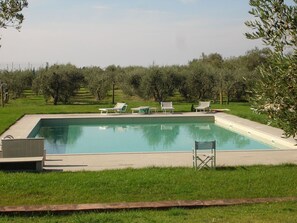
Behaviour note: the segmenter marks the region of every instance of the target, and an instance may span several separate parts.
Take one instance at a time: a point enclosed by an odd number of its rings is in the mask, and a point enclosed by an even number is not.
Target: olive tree
[[[15,99],[20,97],[25,89],[31,89],[34,76],[34,75],[33,71],[29,70],[23,70],[25,71],[17,70],[15,71],[3,71],[0,75],[0,81],[1,79],[4,84],[5,82],[6,95],[7,93],[6,100],[5,100],[7,104],[8,100],[10,98],[11,98]],[[7,96],[9,95],[9,98]]]
[[[214,69],[206,64],[200,63],[196,63],[195,65],[191,65],[189,69],[189,72],[188,77],[186,81],[186,86],[189,90],[190,99],[196,101],[213,98],[213,92],[216,82],[214,74]]]
[[[226,98],[226,102],[228,105],[231,100],[233,100],[240,101],[245,99],[245,96],[247,92],[247,87],[245,79],[250,77],[249,72],[246,67],[239,63],[240,58],[229,58],[224,61],[223,68],[222,67],[220,78],[222,78],[220,82],[222,83],[222,88],[221,88],[223,93]]]
[[[143,78],[148,71],[148,69],[143,67],[136,66],[130,67],[128,67],[124,68],[119,78],[121,80],[120,83],[120,87],[123,91],[126,94],[130,96],[136,96],[136,95],[142,98],[145,98],[143,90],[141,86],[141,83]]]
[[[122,71],[122,68],[119,66],[113,65],[109,65],[109,66],[105,68],[104,72],[107,76],[110,83],[110,85],[112,89],[112,104],[115,104],[115,94],[116,86],[119,82],[119,77]]]
[[[174,90],[176,89],[177,83],[177,72],[174,68],[170,67],[163,67],[153,66],[149,68],[148,67],[148,71],[142,79],[141,84],[141,88],[143,92],[143,96],[146,98],[152,98],[156,101],[161,102],[165,100],[170,96],[173,96]]]
[[[24,8],[28,6],[28,4],[27,0],[0,0],[0,29],[5,29],[9,27],[12,27],[17,29],[18,31],[21,27],[21,25],[24,19],[24,17],[22,13],[21,12]],[[8,92],[7,83],[0,79],[0,85],[1,103],[3,107],[8,100]],[[0,38],[1,40],[1,35]]]
[[[86,84],[87,87],[90,91],[95,97],[97,101],[104,99],[106,96],[111,87],[110,84],[111,83],[109,78],[107,74],[99,67],[93,67],[89,68],[83,68],[83,71],[82,69],[85,78]]]
[[[213,53],[208,55],[202,54],[202,62],[205,64],[207,64],[213,68],[211,69],[215,69],[217,83],[216,83],[215,87],[219,95],[219,100],[221,105],[223,103],[224,91],[223,87],[224,85],[224,72],[222,72],[224,61],[223,57],[219,54],[217,53]]]
[[[11,27],[16,28],[18,31],[21,27],[21,25],[24,19],[24,17],[22,13],[21,12],[23,9],[24,8],[28,6],[28,1],[26,0],[0,0],[0,29],[2,28],[7,29],[5,28]]]
[[[250,0],[250,4],[252,9],[249,13],[255,17],[255,21],[247,21],[246,25],[254,31],[246,34],[247,38],[252,39],[261,39],[268,46],[272,48],[270,56],[266,65],[261,66],[259,70],[261,77],[256,86],[253,97],[254,109],[259,112],[268,114],[270,121],[275,123],[285,131],[285,135],[295,137],[297,134],[297,50],[297,0],[290,5],[285,4],[284,0],[273,0],[269,1],[261,0]]]
[[[54,65],[46,69],[39,71],[36,78],[33,83],[33,88],[36,93],[42,93],[47,101],[51,98],[53,99],[53,105],[57,105],[59,101],[65,104],[69,103],[71,97],[75,95],[76,91],[78,91],[83,81],[83,75],[74,65],[68,64],[66,65]]]
[[[245,55],[235,58],[235,63],[237,64],[240,75],[241,80],[240,89],[236,94],[236,99],[237,101],[244,100],[249,100],[255,86],[259,79],[261,78],[258,71],[258,68],[266,64],[270,53],[270,49],[269,48],[265,48],[261,49],[256,48],[246,52]]]

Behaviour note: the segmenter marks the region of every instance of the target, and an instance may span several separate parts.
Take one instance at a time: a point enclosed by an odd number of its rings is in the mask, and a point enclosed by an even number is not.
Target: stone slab
[[[168,201],[146,202],[131,202],[109,203],[85,204],[74,204],[52,205],[43,205],[21,206],[4,206],[0,207],[0,214],[22,214],[47,213],[56,213],[71,212],[94,211],[98,212],[132,210],[150,209],[161,210],[175,208],[197,208],[219,206],[229,206],[234,205],[253,204],[275,202],[280,202],[297,201],[297,197],[284,197],[282,198],[260,198],[238,199],[231,199],[209,200],[200,200],[186,201],[182,200],[174,201]]]

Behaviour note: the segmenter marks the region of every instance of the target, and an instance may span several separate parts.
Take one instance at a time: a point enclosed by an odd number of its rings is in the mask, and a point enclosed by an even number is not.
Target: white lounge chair
[[[148,106],[139,106],[141,107],[131,108],[132,114],[136,113],[137,112],[139,114],[149,114],[150,112],[150,107]]]
[[[197,111],[195,112],[200,111],[204,111],[208,110],[209,112],[210,108],[210,101],[203,101],[199,102],[199,105],[193,108]]]
[[[122,113],[126,112],[126,110],[128,106],[126,103],[118,103],[112,108],[99,108],[99,110],[101,113],[101,114],[105,113],[106,114],[110,111],[116,112],[118,113]]]
[[[172,114],[174,110],[174,108],[172,102],[161,102],[161,110],[166,113],[167,110],[171,112]]]

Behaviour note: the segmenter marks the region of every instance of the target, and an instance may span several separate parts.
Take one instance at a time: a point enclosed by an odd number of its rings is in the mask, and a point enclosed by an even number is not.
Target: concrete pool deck
[[[224,113],[212,113],[208,114],[201,112],[195,113],[177,113],[171,114],[155,113],[150,115],[128,114],[123,114],[119,115],[115,114],[104,115],[96,114],[73,114],[27,115],[20,119],[3,134],[0,137],[2,138],[8,135],[12,135],[16,138],[26,138],[31,131],[42,118],[103,118],[124,117],[128,118],[139,117],[149,118],[150,117],[159,117],[170,116],[174,117],[197,116],[214,116],[216,124],[221,125],[228,129],[253,137],[259,140],[273,145],[279,149],[265,151],[261,150],[255,151],[217,151],[217,166],[229,166],[267,164],[275,164],[292,163],[297,164],[297,151],[296,140],[292,138],[282,138],[282,130],[254,122]],[[159,153],[128,153],[106,154],[65,155],[48,155],[45,164],[45,170],[67,171],[94,170],[117,169],[126,168],[138,168],[154,166],[162,167],[177,166],[181,166],[188,167],[192,166],[192,152],[161,152]]]

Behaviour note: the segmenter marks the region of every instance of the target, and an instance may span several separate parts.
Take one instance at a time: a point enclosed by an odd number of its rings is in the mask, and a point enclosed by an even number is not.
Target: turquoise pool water
[[[212,120],[184,119],[149,119],[143,120],[142,119],[128,119],[65,119],[41,120],[40,122],[30,134],[29,137],[44,137],[46,149],[48,154],[78,154],[101,153],[138,152],[168,152],[191,151],[195,140],[202,141],[217,140],[217,150],[259,150],[272,149],[272,146],[268,145],[218,126]]]

